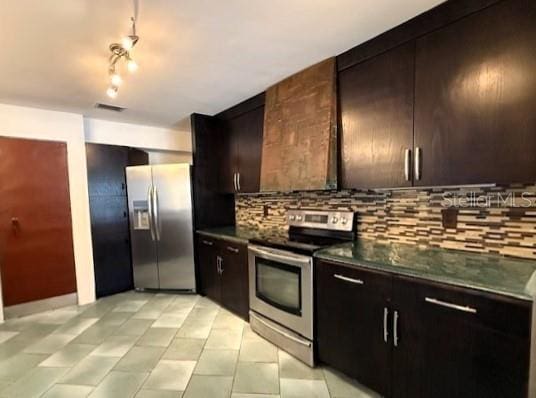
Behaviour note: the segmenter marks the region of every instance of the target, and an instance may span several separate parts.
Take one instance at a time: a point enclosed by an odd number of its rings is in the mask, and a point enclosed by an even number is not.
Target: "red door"
[[[66,144],[62,143],[0,137],[0,265],[4,306],[8,306],[76,292],[76,286],[68,176]]]

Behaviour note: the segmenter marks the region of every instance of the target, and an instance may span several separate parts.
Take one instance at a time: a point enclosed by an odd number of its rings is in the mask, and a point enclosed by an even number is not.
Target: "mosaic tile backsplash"
[[[536,185],[473,187],[378,191],[324,191],[237,195],[235,201],[237,226],[250,227],[279,232],[286,229],[286,210],[291,209],[306,209],[319,210],[326,209],[355,211],[357,215],[357,226],[358,236],[383,242],[396,242],[478,252],[495,253],[508,256],[536,259]],[[444,228],[442,219],[446,209],[458,209],[447,213],[458,215],[456,228]]]

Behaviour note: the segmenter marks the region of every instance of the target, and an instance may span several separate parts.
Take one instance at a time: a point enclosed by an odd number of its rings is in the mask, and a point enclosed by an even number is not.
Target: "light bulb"
[[[124,50],[125,49],[127,51],[131,50],[133,46],[133,40],[128,36],[123,38],[121,44]]]
[[[135,72],[138,68],[138,66],[136,62],[132,59],[129,59],[127,63],[127,68],[131,73]]]
[[[116,98],[118,93],[118,91],[117,87],[109,87],[106,92],[107,95],[111,98]]]
[[[113,73],[111,76],[111,84],[115,87],[117,87],[121,85],[122,81],[122,79],[120,75],[116,73]]]

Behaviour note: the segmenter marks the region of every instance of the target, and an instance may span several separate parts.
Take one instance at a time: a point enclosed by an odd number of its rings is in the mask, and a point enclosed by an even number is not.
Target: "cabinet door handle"
[[[237,175],[237,187],[238,189],[236,190],[240,191],[241,190],[240,181],[240,172],[238,172]]]
[[[213,242],[205,240],[202,240],[202,243],[208,246],[213,246]]]
[[[389,342],[388,341],[388,318],[389,312],[388,308],[384,307],[383,322],[383,338],[385,343]]]
[[[221,260],[222,260],[220,256],[217,256],[217,270],[218,274],[222,275],[221,274]]]
[[[415,168],[414,173],[416,181],[421,179],[422,157],[422,150],[420,147],[416,147],[415,150],[415,161],[414,166]]]
[[[238,190],[237,179],[237,175],[236,171],[233,175],[234,183],[234,190],[236,191]]]
[[[411,150],[409,149],[405,149],[404,171],[405,180],[408,181],[410,181],[411,158]]]
[[[223,266],[222,267],[223,263],[223,259],[224,258],[220,257],[220,275],[222,275],[224,271]]]
[[[468,306],[464,306],[451,303],[439,300],[438,300],[434,298],[425,297],[425,302],[444,307],[464,312],[476,314],[477,313],[477,309]]]
[[[230,246],[227,246],[227,250],[234,253],[238,253],[239,251],[239,249],[238,248],[234,248]]]
[[[358,279],[351,278],[338,274],[334,274],[334,277],[341,280],[352,283],[362,285],[364,285],[364,283],[362,280]]]
[[[399,316],[398,311],[394,311],[393,318],[393,342],[395,347],[398,347],[399,338],[398,333],[398,322]]]

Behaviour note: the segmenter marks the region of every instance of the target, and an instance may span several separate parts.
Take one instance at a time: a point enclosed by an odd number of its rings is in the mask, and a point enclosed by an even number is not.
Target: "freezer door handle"
[[[153,203],[154,219],[154,223],[156,239],[158,241],[160,241],[160,227],[159,212],[158,197],[158,193],[156,185],[153,189]]]
[[[149,228],[151,235],[152,240],[155,241],[155,234],[153,224],[153,207],[152,198],[153,186],[151,185],[148,190],[147,195],[148,212],[149,224]]]

